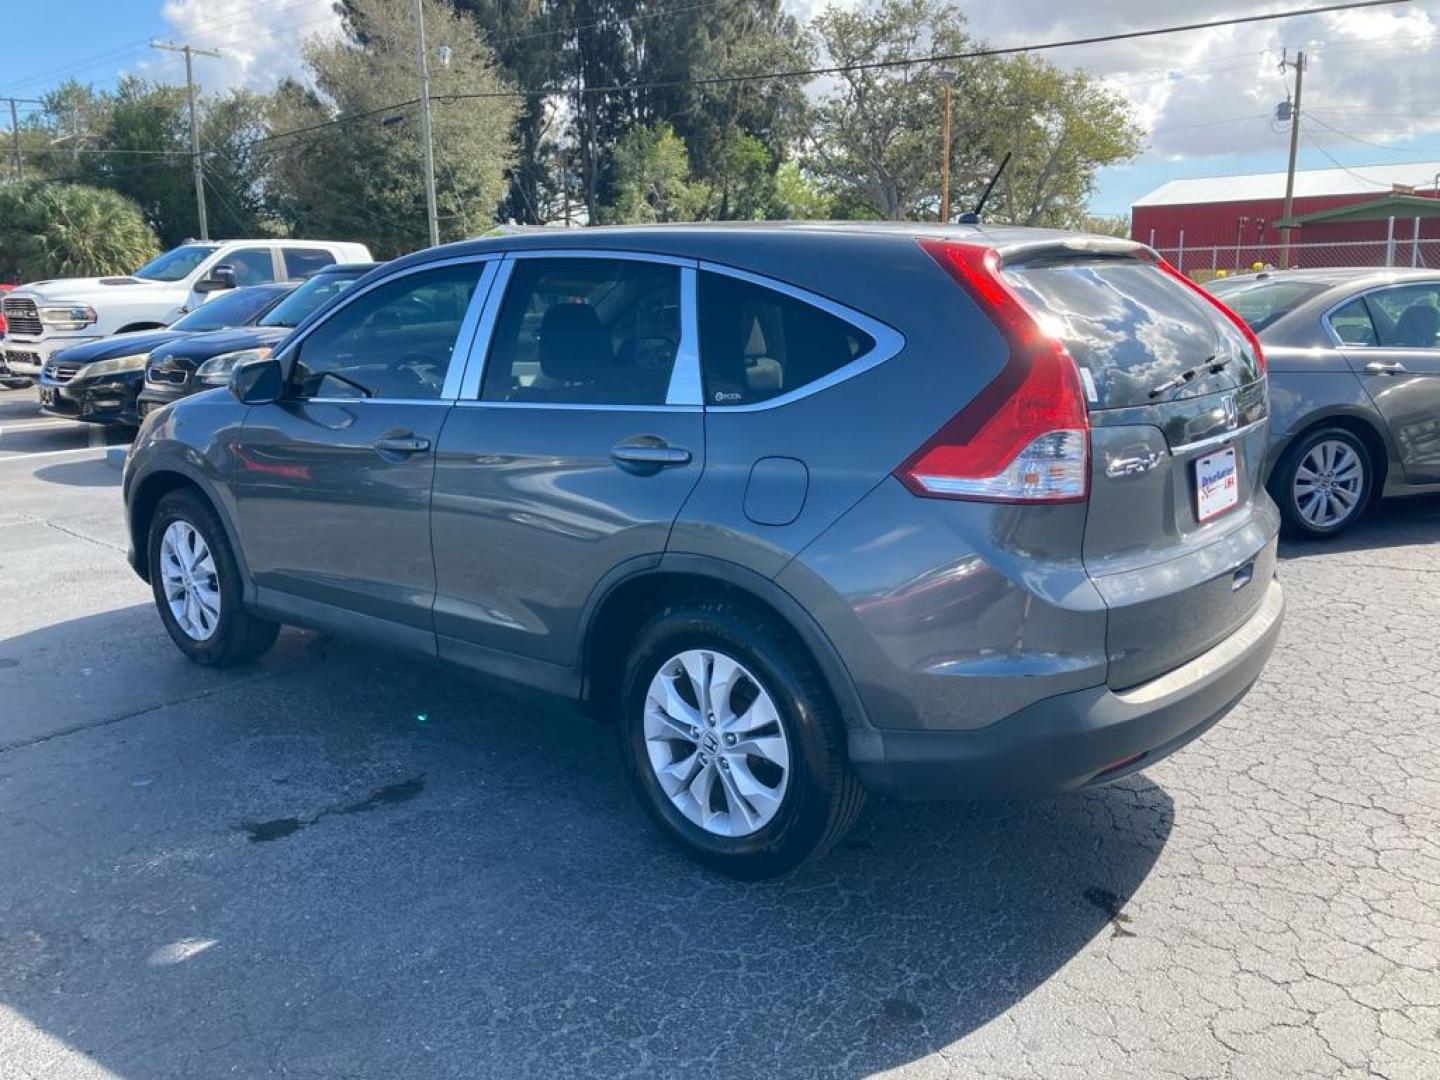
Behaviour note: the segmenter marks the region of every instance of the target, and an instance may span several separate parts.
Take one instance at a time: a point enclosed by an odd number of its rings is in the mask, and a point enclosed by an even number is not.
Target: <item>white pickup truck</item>
[[[297,279],[313,271],[338,262],[369,262],[372,258],[367,248],[360,243],[264,239],[188,242],[163,254],[126,276],[60,279],[27,284],[3,295],[3,310],[8,329],[0,346],[0,377],[36,378],[53,351],[123,332],[162,327],[205,301],[210,294],[233,287]]]

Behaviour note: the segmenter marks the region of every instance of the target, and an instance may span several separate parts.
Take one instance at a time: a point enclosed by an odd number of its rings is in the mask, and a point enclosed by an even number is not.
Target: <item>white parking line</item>
[[[43,418],[45,419],[25,420],[0,423],[0,437],[9,432],[21,432],[65,428],[75,428],[79,422],[60,418]]]
[[[65,450],[48,451],[37,453],[29,453],[22,451],[11,451],[0,453],[0,465],[11,463],[27,463],[39,459],[80,454],[95,454],[97,450],[104,450],[103,446],[93,447],[87,446]],[[103,461],[103,454],[95,459]]]

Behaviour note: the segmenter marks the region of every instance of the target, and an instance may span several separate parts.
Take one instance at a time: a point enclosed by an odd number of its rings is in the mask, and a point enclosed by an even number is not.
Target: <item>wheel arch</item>
[[[242,573],[244,598],[249,603],[253,588],[243,552],[238,544],[235,529],[223,503],[204,479],[172,463],[148,472],[134,481],[128,499],[128,525],[133,567],[143,580],[149,581],[148,541],[151,522],[158,504],[166,495],[178,490],[192,490],[207,502],[225,529],[228,542]]]
[[[1283,442],[1272,452],[1266,478],[1270,482],[1284,457],[1299,442],[1317,430],[1326,427],[1333,427],[1345,430],[1360,440],[1369,452],[1376,475],[1372,487],[1371,498],[1378,498],[1383,493],[1386,481],[1393,467],[1399,463],[1387,432],[1374,416],[1358,409],[1338,407],[1308,415],[1292,429]]]
[[[143,320],[132,323],[123,326],[113,333],[123,333],[163,329],[167,324]]]
[[[580,661],[580,699],[587,709],[601,718],[613,706],[626,649],[641,624],[666,605],[682,599],[726,599],[749,607],[791,635],[813,660],[841,712],[847,730],[870,727],[861,699],[836,648],[803,606],[772,580],[743,566],[707,556],[670,554],[655,562],[619,570],[597,588],[582,615]]]

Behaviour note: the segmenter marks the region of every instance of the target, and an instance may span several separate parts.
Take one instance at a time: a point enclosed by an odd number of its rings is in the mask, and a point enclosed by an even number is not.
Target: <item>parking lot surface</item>
[[[712,877],[670,850],[650,827],[624,783],[612,734],[565,709],[313,634],[290,630],[260,666],[223,673],[189,667],[165,636],[145,586],[126,567],[118,470],[80,426],[38,420],[32,390],[0,396],[0,1077],[975,1077],[1440,1077],[1440,499],[1387,505],[1343,541],[1282,549],[1289,618],[1274,660],[1246,702],[1206,737],[1140,776],[1080,795],[1032,803],[871,806],[845,845],[791,880],[750,886]]]

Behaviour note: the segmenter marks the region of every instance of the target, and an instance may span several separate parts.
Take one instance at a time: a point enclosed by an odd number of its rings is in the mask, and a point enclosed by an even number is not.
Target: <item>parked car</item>
[[[12,377],[6,368],[4,360],[3,347],[0,347],[0,388],[9,389],[21,389],[32,385],[32,380],[21,377]],[[3,304],[0,304],[0,340],[4,339],[6,327],[3,311]],[[0,282],[0,294],[11,291],[15,288],[14,284]]]
[[[238,288],[186,314],[165,329],[133,332],[59,350],[47,361],[41,373],[39,395],[41,410],[51,415],[89,422],[134,426],[138,424],[137,397],[144,384],[145,365],[153,348],[222,329],[250,325],[297,287],[295,282]]]
[[[200,665],[241,664],[268,650],[282,622],[310,625],[577,698],[617,723],[626,767],[644,805],[666,834],[707,865],[746,879],[782,873],[831,844],[853,823],[867,791],[917,798],[1054,793],[1114,780],[1162,759],[1219,720],[1253,684],[1277,640],[1284,600],[1274,577],[1277,511],[1261,487],[1267,408],[1261,349],[1245,324],[1138,244],[1037,229],[847,225],[618,228],[509,236],[430,249],[391,262],[299,327],[269,356],[235,366],[227,393],[196,395],[146,418],[123,474],[133,565],[151,584],[161,620],[178,649]]]
[[[125,332],[163,328],[216,293],[231,288],[293,280],[338,261],[370,260],[365,245],[343,242],[263,239],[186,243],[161,255],[126,276],[50,280],[24,285],[3,297],[3,311],[9,326],[2,353],[12,375],[36,377],[52,354],[62,348]]]
[[[1259,334],[1268,356],[1272,415],[1268,484],[1289,532],[1302,537],[1331,537],[1354,525],[1376,497],[1440,491],[1440,272],[1368,268],[1270,272],[1211,284],[1212,291],[1239,312]]]
[[[367,262],[336,264],[317,271],[279,303],[268,309],[254,325],[180,339],[159,346],[151,352],[144,374],[144,387],[138,398],[138,410],[141,416],[163,405],[193,393],[227,384],[232,367],[239,361],[263,357],[298,324],[381,263]]]

